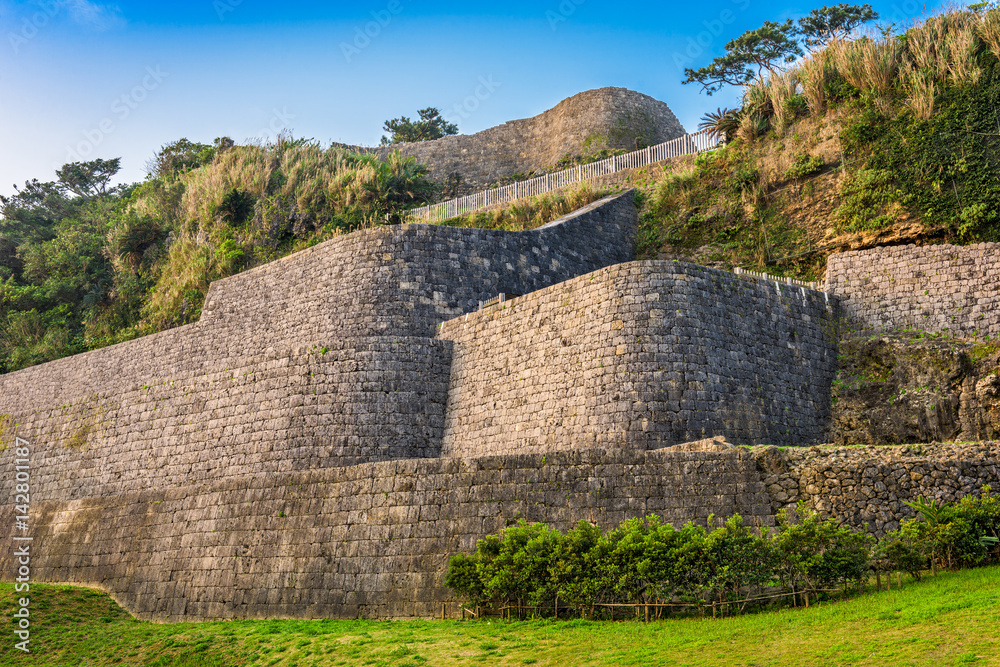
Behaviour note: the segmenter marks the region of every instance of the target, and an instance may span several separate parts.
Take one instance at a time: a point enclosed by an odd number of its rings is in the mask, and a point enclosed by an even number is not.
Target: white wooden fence
[[[415,222],[438,222],[495,205],[542,194],[575,183],[620,171],[644,166],[670,158],[702,152],[716,147],[721,142],[702,131],[640,150],[504,186],[484,191],[447,201],[414,209],[409,214],[409,220]]]
[[[825,291],[825,286],[822,282],[816,281],[807,282],[789,277],[783,277],[773,276],[763,272],[758,272],[744,269],[735,266],[734,271],[735,275],[761,279],[770,281],[803,287],[814,290]]]

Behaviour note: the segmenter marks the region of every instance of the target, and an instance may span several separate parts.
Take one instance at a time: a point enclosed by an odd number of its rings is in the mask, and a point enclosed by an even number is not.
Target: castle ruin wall
[[[678,138],[687,132],[666,104],[646,95],[622,88],[607,87],[583,92],[566,99],[538,116],[511,121],[473,134],[448,136],[429,141],[394,144],[372,148],[345,146],[350,149],[376,153],[383,159],[395,150],[428,166],[431,178],[443,183],[453,174],[460,174],[459,194],[466,194],[490,187],[517,174],[525,174],[555,166],[565,155],[580,155],[587,151],[605,148],[633,150]]]
[[[831,382],[837,370],[836,299],[820,292],[763,280],[747,280],[723,271],[673,261],[647,261],[618,264],[443,324],[439,338],[455,343],[442,455],[463,457],[595,447],[653,449],[721,434],[737,444],[815,445],[828,439]]]
[[[144,620],[185,621],[226,618],[439,617],[444,603],[448,616],[459,616],[459,608],[443,582],[449,557],[461,551],[473,551],[477,540],[521,519],[546,522],[563,530],[584,519],[609,529],[628,517],[655,513],[676,524],[739,512],[754,524],[773,525],[767,496],[750,452],[692,453],[616,451],[612,450],[476,458],[414,459],[272,474],[251,474],[172,487],[97,490],[92,496],[69,502],[50,502],[42,485],[33,510],[32,577],[37,581],[71,583],[104,588],[124,607]],[[0,509],[0,521],[13,526],[14,506],[6,502]],[[14,571],[9,550],[0,553],[3,577]]]
[[[882,247],[834,254],[828,259],[827,288],[840,298],[845,315],[860,326],[881,329],[913,328],[964,337],[1000,337],[1000,243],[983,243],[967,246],[940,245],[928,246],[913,245]]]

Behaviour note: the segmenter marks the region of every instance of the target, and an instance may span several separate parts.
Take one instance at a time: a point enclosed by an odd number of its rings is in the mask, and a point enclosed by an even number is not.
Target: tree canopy
[[[797,30],[790,19],[782,23],[767,21],[759,29],[748,31],[725,45],[726,55],[714,59],[710,65],[697,69],[685,68],[687,78],[683,83],[698,82],[709,96],[726,85],[744,86],[761,77],[765,71],[773,74],[783,64],[790,63],[804,54],[796,38]]]
[[[798,32],[802,37],[806,46],[811,50],[823,46],[833,40],[846,38],[860,25],[879,18],[878,14],[869,4],[859,5],[842,4],[814,9],[808,15],[798,20]]]
[[[381,144],[386,145],[405,142],[417,142],[437,139],[447,135],[459,134],[457,124],[447,122],[440,114],[440,109],[430,108],[418,110],[419,120],[414,121],[405,116],[385,121],[383,129],[391,135],[382,137]]]
[[[231,148],[235,143],[230,137],[221,137],[215,139],[212,145],[192,142],[185,138],[164,145],[145,165],[146,171],[151,177],[156,178],[179,174],[211,162],[216,154]]]
[[[726,54],[716,58],[708,65],[697,69],[686,68],[684,84],[697,82],[709,96],[726,86],[746,86],[755,80],[763,78],[764,72],[772,74],[804,55],[802,44],[812,50],[833,40],[845,38],[860,25],[879,17],[869,4],[851,5],[842,3],[813,10],[796,23],[789,19],[782,23],[767,21],[759,28],[748,31],[725,45]]]

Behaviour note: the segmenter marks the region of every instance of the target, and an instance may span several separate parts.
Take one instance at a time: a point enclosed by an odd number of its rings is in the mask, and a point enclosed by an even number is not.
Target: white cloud
[[[126,22],[118,6],[91,2],[87,0],[62,0],[63,5],[69,13],[73,20],[80,24],[99,30],[104,30],[124,26]]]

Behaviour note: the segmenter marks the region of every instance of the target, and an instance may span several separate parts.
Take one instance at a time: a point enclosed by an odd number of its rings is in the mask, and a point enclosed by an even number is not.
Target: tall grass
[[[934,113],[937,88],[934,76],[926,71],[908,67],[903,73],[905,86],[909,93],[906,101],[909,108],[917,120],[928,120]]]
[[[996,58],[1000,58],[1000,10],[992,10],[985,14],[975,27],[976,32],[979,37]]]
[[[483,228],[510,231],[521,231],[533,229],[553,221],[593,202],[603,195],[586,182],[576,187],[560,192],[541,195],[515,201],[503,207],[479,212],[447,220],[441,223],[446,226]]]
[[[426,177],[426,168],[394,152],[383,161],[372,155],[352,153],[338,147],[324,148],[315,143],[281,137],[272,143],[235,146],[219,153],[211,163],[182,175],[174,182],[155,188],[146,188],[132,206],[135,214],[168,221],[176,236],[165,257],[156,267],[157,281],[147,298],[144,312],[148,326],[155,331],[196,319],[210,282],[340,233],[400,220],[407,207],[427,202],[437,189]]]
[[[789,108],[789,102],[798,93],[799,79],[798,70],[793,69],[783,72],[776,72],[768,78],[766,88],[767,95],[773,110],[775,130],[780,134],[794,115]]]
[[[823,50],[804,60],[799,66],[799,77],[801,81],[803,92],[809,111],[814,114],[821,114],[826,109],[826,95],[827,87],[835,83],[837,71],[831,60],[831,53],[827,50]]]
[[[950,9],[917,23],[902,36],[886,38],[873,32],[854,40],[834,40],[787,71],[751,83],[745,90],[740,137],[752,142],[766,127],[767,118],[778,131],[789,121],[788,101],[795,93],[794,84],[800,88],[810,114],[823,113],[831,101],[831,94],[837,94],[840,82],[846,83],[873,101],[879,110],[889,114],[899,100],[917,118],[925,120],[933,114],[936,97],[944,85],[974,85],[980,81],[984,71],[980,56],[985,50],[1000,58],[1000,10],[991,10],[981,14],[968,10]]]
[[[736,136],[746,142],[752,142],[765,133],[769,125],[768,119],[773,113],[767,83],[763,80],[758,80],[751,83],[744,91],[742,111]]]
[[[990,18],[991,12],[985,16],[979,17],[970,12],[948,10],[913,27],[907,34],[907,51],[916,69],[933,75],[940,84],[949,81],[957,84],[978,82],[982,72],[977,56],[979,48],[978,36],[987,21],[995,24],[995,19]]]

